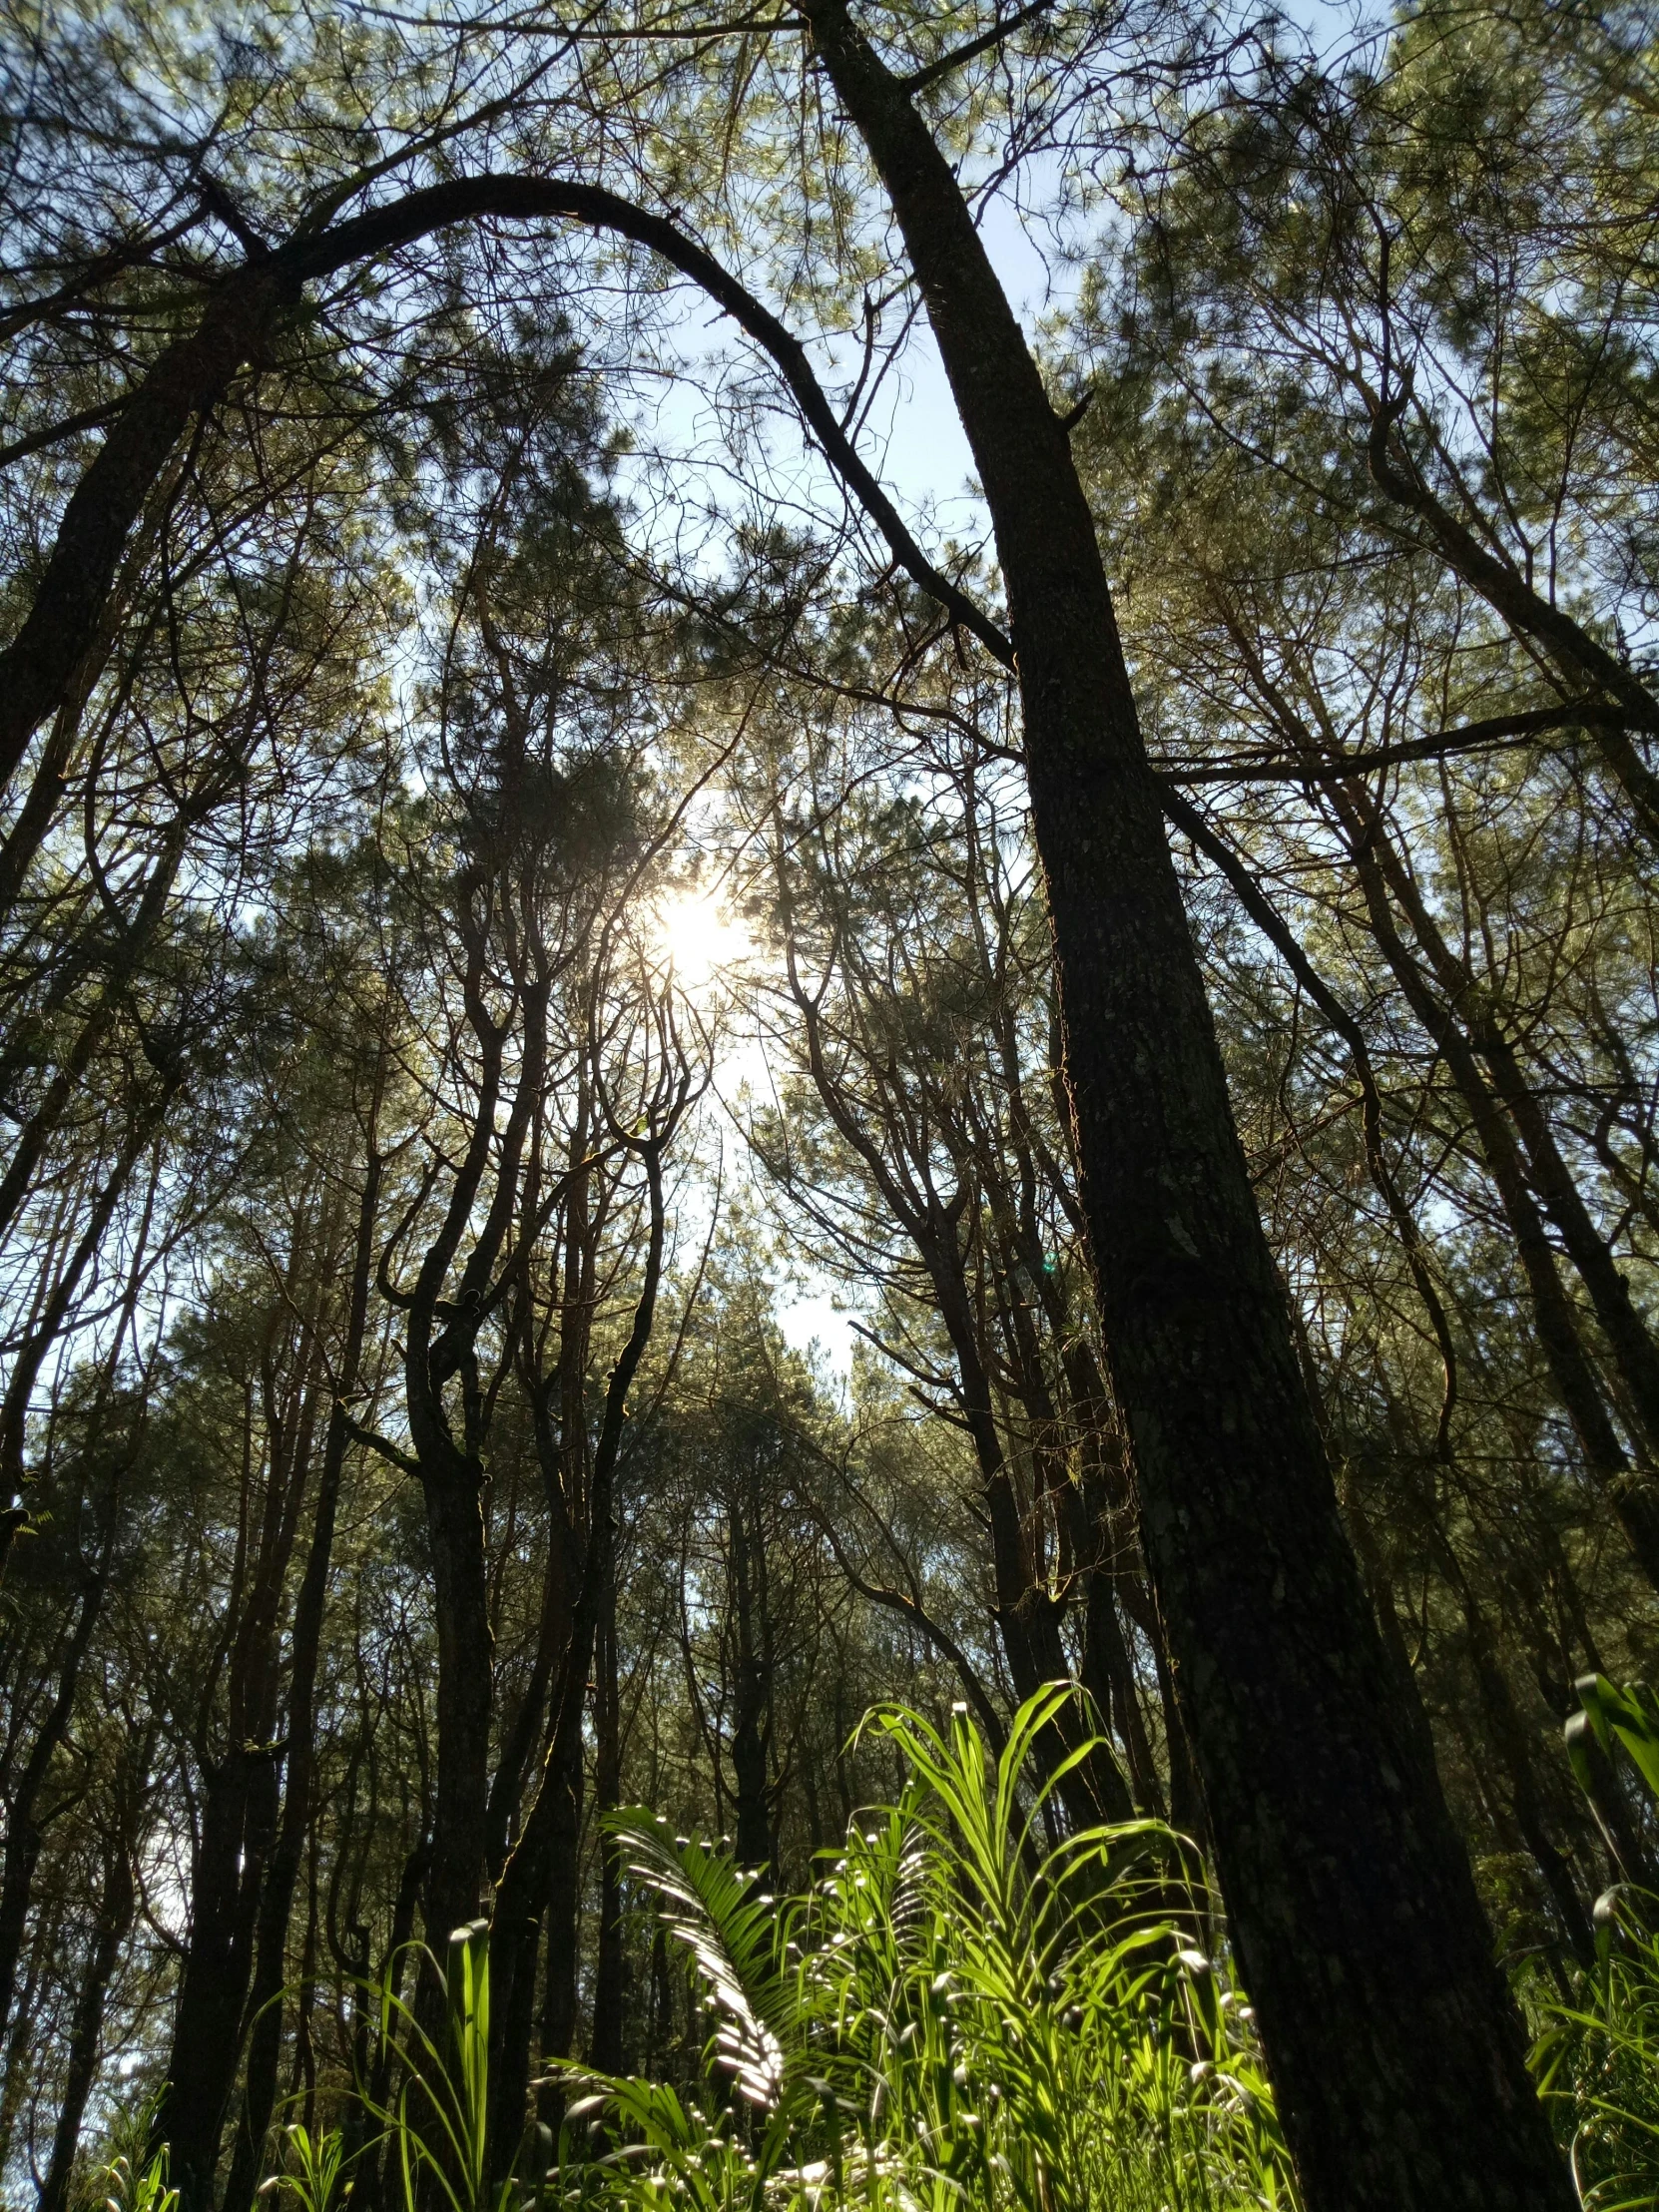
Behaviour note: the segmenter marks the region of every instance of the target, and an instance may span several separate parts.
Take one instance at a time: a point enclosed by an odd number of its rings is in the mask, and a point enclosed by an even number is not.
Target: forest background
[[[361,1985],[493,1902],[502,2139],[549,2056],[690,2079],[703,2019],[598,1812],[643,1802],[791,1888],[903,1773],[861,1713],[895,1693],[940,1721],[960,1701],[994,1747],[1038,1684],[1074,1675],[1109,1739],[1073,1770],[1056,1821],[1166,1819],[1229,1869],[1228,1813],[1146,1535],[1111,1304],[1142,1256],[1090,1247],[1079,1034],[1066,1038],[1026,765],[1003,568],[925,319],[944,312],[870,168],[833,11],[601,6],[558,18],[536,7],[11,8],[5,15],[3,516],[7,802],[0,841],[0,1474],[7,1552],[0,1598],[0,2164],[7,2204],[76,2205],[115,2116],[154,2099],[188,2205],[248,2212],[275,2122],[376,2067]],[[1532,0],[1298,21],[1183,0],[859,14],[1012,282],[1100,548],[1250,1176],[1392,1697],[1413,1683],[1498,1955],[1523,1988],[1569,1994],[1596,1954],[1595,1898],[1653,1848],[1611,1768],[1578,1787],[1560,1737],[1580,1676],[1652,1669],[1659,1579],[1654,737],[1656,33],[1649,11]]]

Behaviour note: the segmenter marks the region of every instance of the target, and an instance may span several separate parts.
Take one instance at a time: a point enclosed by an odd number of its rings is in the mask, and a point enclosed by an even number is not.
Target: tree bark
[[[344,1348],[326,1437],[310,1542],[293,1616],[282,1815],[259,1907],[255,1975],[248,2002],[250,2038],[242,2117],[224,2199],[224,2212],[240,2212],[251,2203],[261,2178],[260,2165],[276,2095],[288,1926],[312,1808],[315,1761],[315,1690],[335,1522],[351,1425],[344,1404],[355,1389],[365,1335],[381,1162],[374,1148],[371,1122],[368,1157],[359,1208]]]
[[[989,503],[1005,582],[1021,692],[1032,812],[1054,928],[1082,1182],[1115,1393],[1134,1445],[1144,1538],[1203,1783],[1229,1915],[1310,2212],[1567,2211],[1572,2193],[1525,2070],[1519,2029],[1436,1778],[1425,1723],[1394,1684],[1348,1540],[1228,1102],[1222,1062],[1179,894],[1088,508],[1059,422],[949,167],[897,81],[854,29],[840,0],[803,0],[821,58],[888,190]]]
[[[218,403],[251,353],[258,349],[282,309],[298,297],[301,278],[274,259],[249,265],[214,294],[196,329],[164,350],[127,403],[70,500],[33,605],[14,639],[0,654],[0,787],[11,782],[37,724],[63,705],[83,656],[98,636],[127,540],[173,448],[196,415]]]
[[[165,2088],[152,2125],[152,2146],[168,2143],[181,2212],[206,2212],[213,2204],[221,2141],[240,2060],[263,1891],[278,1836],[280,1789],[276,1727],[281,1604],[305,1487],[318,1407],[318,1308],[337,1248],[328,1232],[302,1246],[297,1238],[289,1259],[290,1293],[301,1270],[318,1278],[309,1310],[298,1326],[298,1366],[284,1410],[277,1411],[269,1368],[266,1384],[270,1460],[246,1611],[236,1631],[229,1670],[224,1752],[211,1764],[204,1758],[202,1846],[193,1871],[190,1935],[182,1974]]]
[[[135,1916],[136,1892],[129,1837],[117,1828],[105,1841],[104,1874],[85,1972],[74,2003],[63,2093],[47,2174],[40,2191],[38,2212],[67,2212],[79,2135],[96,2073],[109,1985]]]
[[[666,1230],[662,1159],[667,1136],[660,1132],[637,1146],[647,1173],[650,1224],[641,1285],[630,1334],[609,1378],[594,1465],[585,1554],[570,1636],[560,1675],[540,1787],[496,1890],[492,1928],[492,1987],[490,2155],[492,2173],[503,2178],[510,2170],[526,2125],[535,1968],[544,1912],[550,1920],[547,2004],[557,2034],[567,2039],[574,2027],[574,1924],[579,1888],[580,1811],[583,1775],[582,1721],[595,1639],[612,1570],[614,1480],[629,1391],[652,1333],[663,1266]],[[569,1976],[569,2017],[555,1987],[555,1976]],[[669,1127],[684,1108],[683,1088]],[[547,2055],[562,2054],[563,2043],[550,2046]]]
[[[615,2074],[624,2071],[625,1955],[622,1890],[622,1854],[613,1837],[600,1835],[600,1906],[590,2062],[598,2071]],[[621,1802],[621,1722],[616,1631],[616,1574],[609,1573],[597,1639],[594,1700],[596,1797],[601,1813],[615,1809]]]
[[[0,1878],[0,2038],[9,2022],[36,1872],[44,1838],[39,1799],[51,1765],[69,1730],[82,1667],[105,1596],[105,1576],[98,1572],[88,1578],[77,1622],[66,1648],[55,1697],[6,1808],[7,1834],[4,1868]]]

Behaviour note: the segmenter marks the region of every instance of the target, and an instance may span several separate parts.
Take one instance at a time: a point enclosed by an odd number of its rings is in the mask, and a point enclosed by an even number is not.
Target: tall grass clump
[[[1539,2004],[1543,2027],[1532,2052],[1535,2074],[1570,2161],[1584,2212],[1659,2212],[1659,1900],[1648,1876],[1659,1784],[1659,1698],[1642,1682],[1619,1687],[1598,1674],[1576,1684],[1583,1710],[1566,1723],[1566,1744],[1573,1768],[1622,1876],[1595,1905],[1596,1957],[1593,1968],[1580,1972],[1572,1999]]]
[[[427,1991],[439,1999],[429,2020],[424,2004],[394,1994],[389,1963],[385,1981],[371,1991],[378,2001],[381,2050],[395,2044],[397,2085],[390,2103],[379,2104],[360,2083],[347,2096],[379,2130],[352,2153],[341,2128],[313,2132],[297,2121],[280,2129],[280,2164],[259,2191],[279,2212],[344,2212],[360,2160],[390,2150],[383,2184],[392,2212],[526,2212],[546,2186],[540,2177],[552,2150],[546,2130],[531,2130],[508,2176],[492,2176],[488,2138],[490,2001],[489,1927],[482,1919],[452,1932],[443,1965],[425,1945],[411,1943]],[[534,2167],[537,2177],[526,2186],[519,2171]]]
[[[607,1815],[637,1885],[695,1968],[710,2019],[699,2089],[562,2064],[560,2086],[579,2092],[558,2133],[530,2127],[503,2177],[502,2146],[488,2143],[490,1970],[487,1923],[454,1931],[443,1965],[416,1944],[429,2003],[395,1996],[390,1972],[378,1991],[381,2053],[395,2052],[396,2086],[383,2104],[358,2085],[348,2094],[378,2131],[349,2155],[343,2131],[282,2128],[279,2168],[260,2190],[275,2212],[345,2212],[358,2159],[384,2157],[381,2183],[395,2212],[1295,2212],[1290,2169],[1249,2013],[1206,1934],[1214,1920],[1191,1847],[1160,1822],[1141,1820],[1050,1838],[1055,1789],[1094,1746],[1052,1763],[1070,1685],[1056,1684],[1025,1703],[995,1758],[960,1708],[942,1730],[903,1706],[878,1707],[863,1721],[898,1750],[906,1780],[898,1803],[860,1818],[836,1861],[803,1895],[779,1901],[725,1852],[671,1834],[643,1809]],[[170,2212],[163,2159],[111,2212]]]
[[[176,2212],[180,2193],[168,2180],[169,2155],[165,2145],[146,2158],[136,2150],[115,2154],[91,2175],[92,2189],[90,2198],[82,2199],[98,2206],[98,2212]],[[142,2108],[147,2122],[153,2107]]]
[[[932,2212],[1160,2212],[1290,2204],[1289,2166],[1247,2009],[1195,1937],[1209,1917],[1187,1881],[1179,1838],[1150,1820],[1094,1829],[1047,1844],[1045,1807],[1070,1760],[1038,1780],[1036,1771],[1069,1690],[1056,1685],[1025,1704],[996,1760],[960,1710],[942,1732],[904,1707],[879,1708],[862,1724],[889,1737],[909,1778],[899,1803],[853,1828],[843,1856],[801,1898],[776,1902],[722,1854],[681,1839],[645,1811],[611,1816],[633,1872],[695,1963],[712,2016],[704,2094],[685,2097],[665,2083],[571,2071],[589,2092],[572,2111],[596,2129],[596,2156],[564,2168],[558,2182],[567,2205],[830,2212],[842,2204]]]

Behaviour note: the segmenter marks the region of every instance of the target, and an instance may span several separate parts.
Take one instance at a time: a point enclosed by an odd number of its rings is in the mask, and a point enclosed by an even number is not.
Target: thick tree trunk
[[[1060,425],[949,168],[903,91],[850,24],[840,0],[804,0],[821,56],[891,197],[993,516],[1020,679],[1032,810],[1056,940],[1082,1179],[1114,1388],[1135,1448],[1144,1540],[1202,1778],[1230,1919],[1310,2212],[1566,2212],[1572,2194],[1524,2067],[1519,2025],[1490,1955],[1489,1936],[1437,1783],[1425,1724],[1395,1687],[1347,1538],[1227,1100],[1223,1068],[1143,747],[1092,523]]]
[[[183,1974],[166,2090],[154,2121],[153,2143],[170,2145],[172,2181],[179,2191],[181,2212],[208,2212],[213,2205],[220,2140],[238,2063],[260,1889],[276,1828],[278,1786],[274,1754],[262,1744],[247,1748],[238,1742],[207,1777],[203,1836],[191,1896],[191,1936]]]
[[[438,1641],[436,1788],[431,1853],[422,1910],[427,1942],[438,1957],[446,1956],[449,1933],[477,1918],[485,1871],[489,1744],[493,1671],[480,1470],[449,1468],[430,1476],[423,1469]]]

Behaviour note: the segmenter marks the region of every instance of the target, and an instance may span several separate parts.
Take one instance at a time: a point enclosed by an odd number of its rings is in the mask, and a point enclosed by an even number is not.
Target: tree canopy
[[[7,6],[0,36],[0,2202],[247,2212],[263,2187],[326,2208],[515,2212],[533,2199],[1067,2204],[1604,2208],[1653,2200],[1659,1724],[1642,1684],[1659,1648],[1659,703],[1654,454],[1659,52],[1651,10],[1540,0],[1292,16],[1222,0],[547,9],[299,0],[264,7]]]

